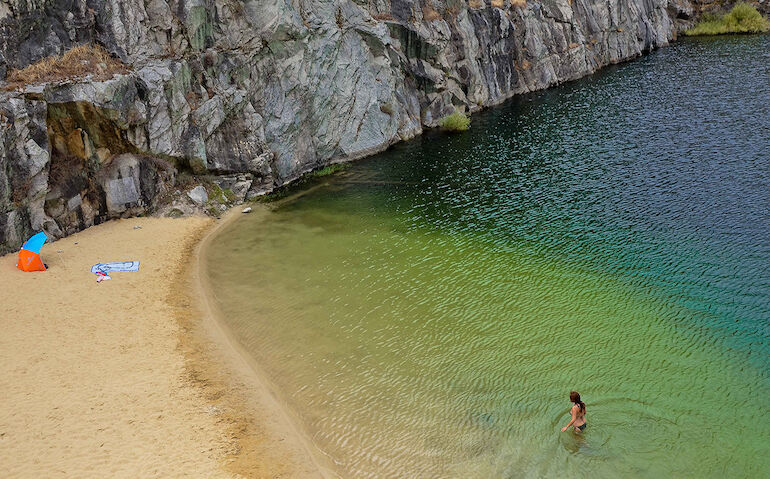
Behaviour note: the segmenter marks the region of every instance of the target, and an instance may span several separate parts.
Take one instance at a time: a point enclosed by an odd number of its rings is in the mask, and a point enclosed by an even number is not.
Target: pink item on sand
[[[97,272],[96,274],[97,278],[96,280],[98,284],[99,283],[103,281],[110,280],[111,278],[108,274],[101,272]]]

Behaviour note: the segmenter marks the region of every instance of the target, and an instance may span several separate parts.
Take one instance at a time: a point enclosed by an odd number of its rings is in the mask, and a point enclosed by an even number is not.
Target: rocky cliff
[[[153,211],[163,195],[174,195],[177,170],[216,175],[216,181],[242,198],[271,190],[318,166],[368,155],[416,135],[452,111],[472,112],[519,94],[585,76],[606,65],[630,59],[668,43],[676,34],[675,22],[693,14],[689,3],[657,0],[299,0],[0,0],[0,76],[83,43],[98,43],[128,66],[128,71],[99,82],[92,77],[40,85],[7,85],[0,98],[0,253],[16,248],[27,235],[43,229],[55,238],[110,218]]]

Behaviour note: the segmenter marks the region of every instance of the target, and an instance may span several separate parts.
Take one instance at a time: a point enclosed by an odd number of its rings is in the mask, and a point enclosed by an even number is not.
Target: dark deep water
[[[316,189],[293,200],[274,203],[270,211],[242,218],[221,235],[207,260],[221,311],[235,334],[265,370],[318,448],[337,464],[343,477],[538,477],[732,477],[768,477],[770,467],[770,35],[687,39],[643,58],[554,89],[522,97],[473,117],[472,130],[455,136],[432,132],[354,165],[342,173],[310,182]],[[588,428],[583,436],[558,432],[567,423],[569,389],[579,389],[588,406]]]

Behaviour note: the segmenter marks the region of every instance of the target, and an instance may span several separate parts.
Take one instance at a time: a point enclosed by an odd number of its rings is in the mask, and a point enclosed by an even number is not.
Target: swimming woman
[[[571,410],[572,419],[568,425],[561,429],[562,432],[566,431],[570,426],[574,426],[575,432],[582,432],[586,427],[586,421],[585,417],[586,409],[585,403],[581,401],[579,393],[575,391],[570,391],[570,401],[574,403],[574,405]]]

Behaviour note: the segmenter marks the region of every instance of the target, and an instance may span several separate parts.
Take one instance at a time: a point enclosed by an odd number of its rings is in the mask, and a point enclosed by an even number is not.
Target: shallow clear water
[[[292,200],[273,204],[269,212],[243,217],[219,237],[207,260],[219,306],[238,339],[264,369],[316,445],[336,463],[343,477],[476,478],[565,477],[767,477],[770,467],[770,159],[770,36],[687,40],[639,60],[549,91],[523,97],[474,117],[472,130],[457,137],[433,132],[310,184],[318,187]],[[569,390],[578,389],[587,403],[588,427],[583,435],[558,432],[568,422]]]

